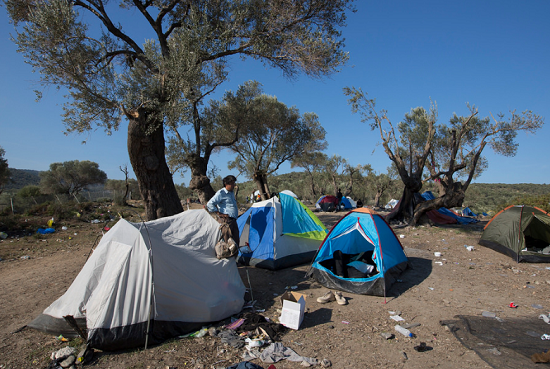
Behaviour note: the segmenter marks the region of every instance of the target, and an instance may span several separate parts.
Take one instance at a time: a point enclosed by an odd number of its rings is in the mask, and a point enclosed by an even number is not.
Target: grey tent
[[[67,337],[76,336],[76,332],[67,323],[65,317],[71,317],[86,333],[89,346],[104,350],[116,350],[142,346],[147,343],[156,343],[194,330],[209,322],[219,321],[241,311],[244,301],[245,288],[240,277],[234,258],[217,260],[214,248],[219,236],[219,225],[205,210],[191,210],[173,216],[142,223],[131,223],[122,219],[104,236],[68,290],[28,326],[57,335],[62,334]]]

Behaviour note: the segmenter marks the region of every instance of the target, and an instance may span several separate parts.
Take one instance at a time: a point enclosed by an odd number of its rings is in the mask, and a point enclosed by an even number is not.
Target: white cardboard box
[[[287,291],[281,296],[282,304],[282,311],[281,315],[279,319],[280,324],[292,329],[298,330],[302,322],[304,316],[306,304],[306,295],[295,292]]]

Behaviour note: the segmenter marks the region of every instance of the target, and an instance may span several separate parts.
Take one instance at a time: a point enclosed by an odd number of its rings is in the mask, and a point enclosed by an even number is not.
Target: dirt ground
[[[471,226],[433,226],[393,228],[402,243],[413,267],[402,274],[400,281],[392,287],[386,298],[360,295],[345,294],[350,304],[341,306],[335,303],[321,304],[315,300],[328,290],[312,279],[305,279],[308,264],[278,271],[240,267],[241,275],[248,288],[248,274],[257,309],[265,309],[264,316],[278,320],[280,305],[279,297],[288,288],[296,286],[296,290],[307,295],[307,312],[299,330],[289,330],[282,339],[283,344],[303,356],[329,360],[334,368],[487,368],[491,367],[475,352],[463,346],[440,321],[452,319],[457,315],[481,316],[484,311],[494,313],[503,320],[521,317],[534,317],[550,311],[550,271],[545,264],[518,264],[508,257],[477,245],[485,220]],[[50,354],[67,345],[54,337],[23,327],[38,315],[67,289],[84,264],[93,244],[102,233],[103,225],[78,222],[67,222],[57,225],[58,232],[40,238],[33,236],[10,237],[0,242],[0,328],[0,368],[46,368],[50,362]],[[90,368],[223,368],[241,362],[244,349],[238,350],[224,344],[216,337],[205,336],[201,338],[185,338],[172,340],[146,350],[140,349],[122,352],[96,352]],[[420,323],[411,329],[415,337],[407,338],[398,334],[392,339],[385,339],[380,333],[394,333],[395,321],[389,318],[392,313],[397,313],[408,323]],[[345,212],[335,213],[317,213],[327,227],[332,226]],[[275,364],[275,368],[301,368],[300,363],[283,360]],[[432,350],[418,352],[413,348],[423,342]],[[256,359],[252,361],[266,369],[269,365]],[[534,365],[526,358],[524,367]],[[475,246],[471,252],[464,246]],[[512,301],[518,308],[509,308]],[[78,340],[69,343],[77,346]]]

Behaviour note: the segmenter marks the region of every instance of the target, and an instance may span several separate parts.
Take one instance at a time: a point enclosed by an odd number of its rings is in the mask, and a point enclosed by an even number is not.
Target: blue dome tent
[[[391,228],[380,215],[367,208],[359,208],[351,211],[347,214],[333,227],[322,244],[316,256],[309,272],[316,280],[327,288],[340,290],[351,293],[380,296],[385,296],[387,291],[408,265],[408,260],[398,239]]]

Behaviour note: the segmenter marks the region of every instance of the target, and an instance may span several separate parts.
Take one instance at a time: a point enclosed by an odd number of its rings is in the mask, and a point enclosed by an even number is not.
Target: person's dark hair
[[[236,181],[236,177],[232,175],[229,175],[223,178],[223,186],[226,186],[228,184],[235,183]]]

